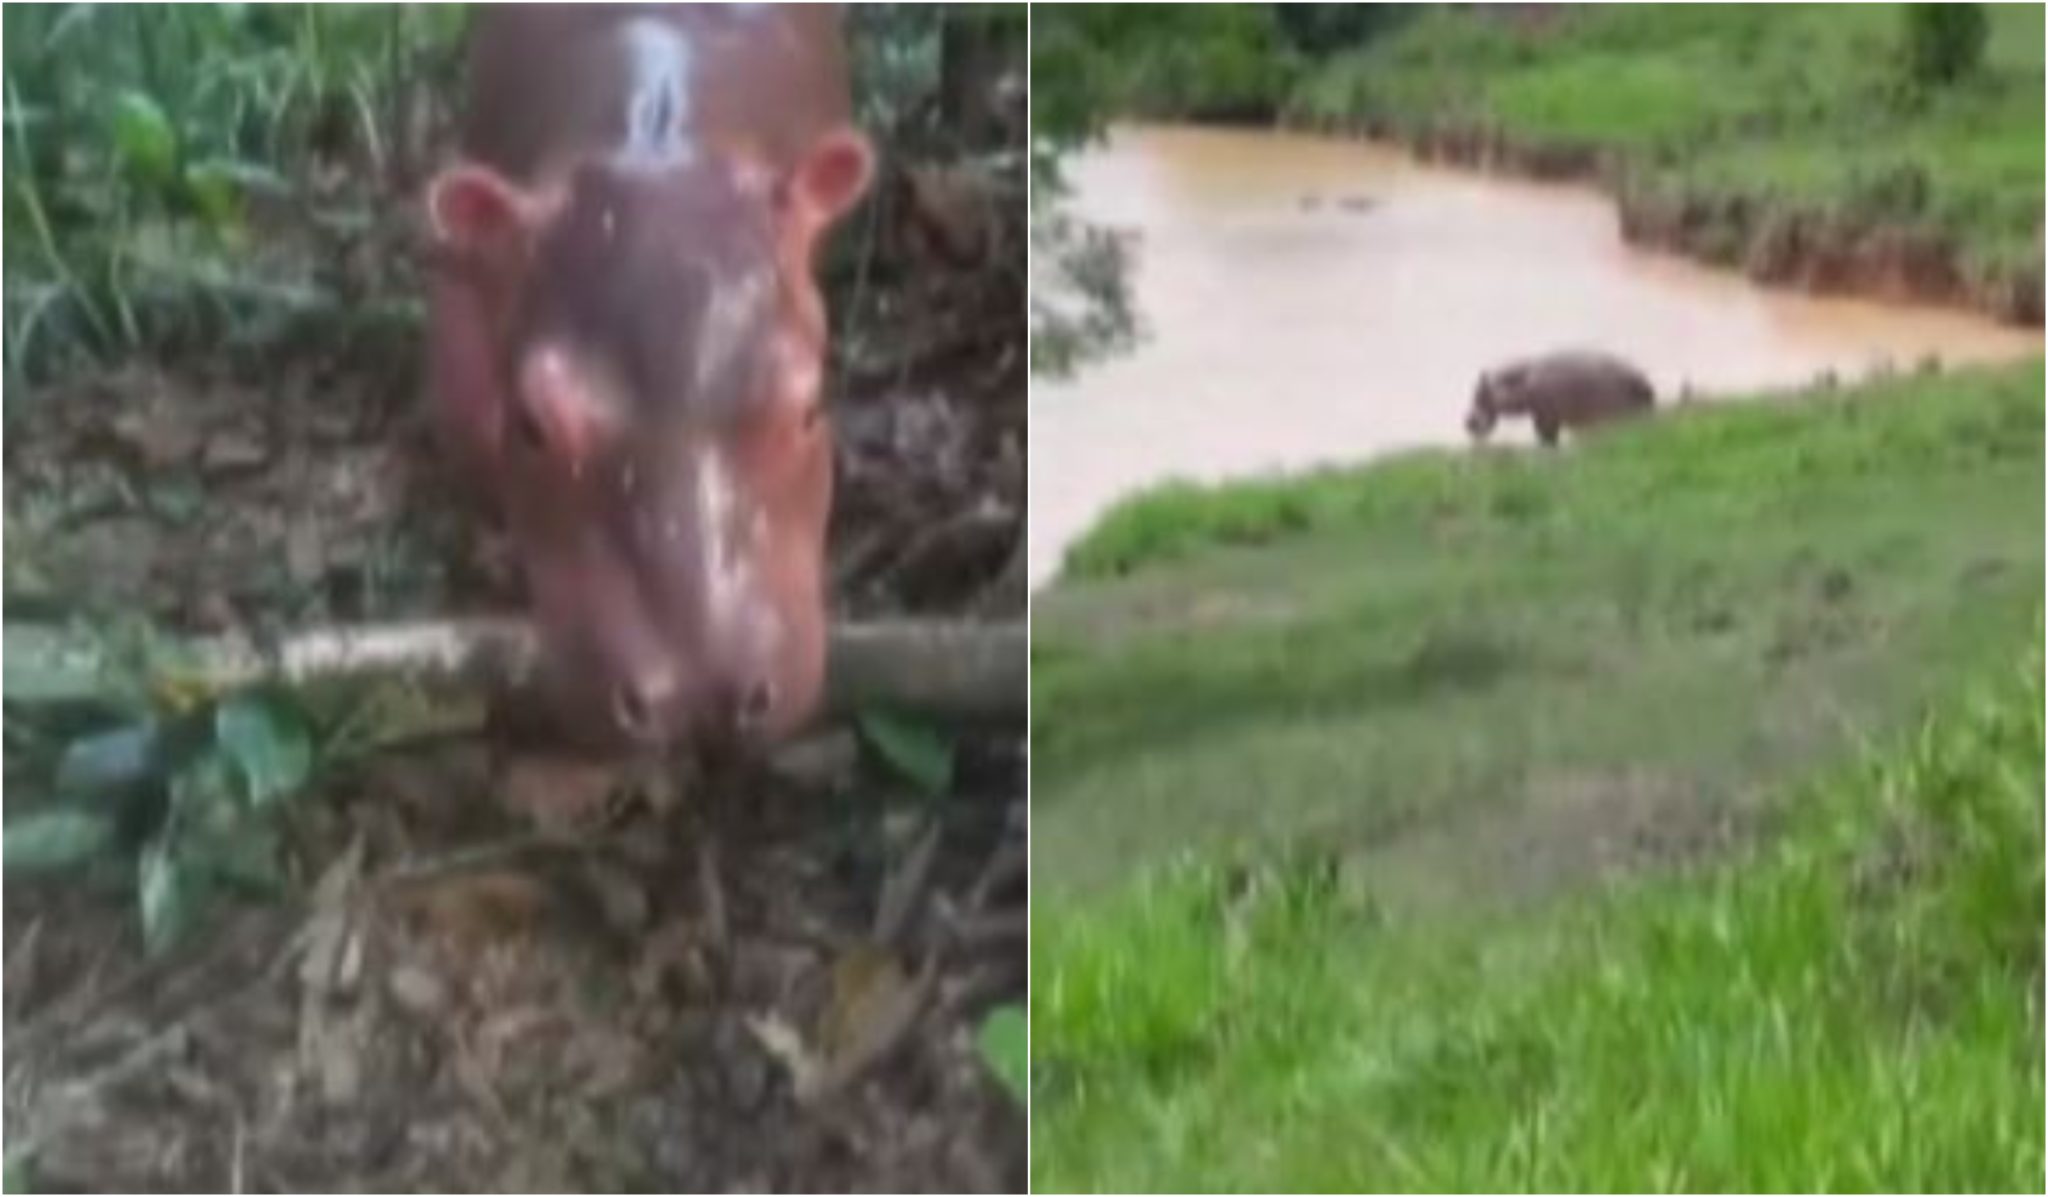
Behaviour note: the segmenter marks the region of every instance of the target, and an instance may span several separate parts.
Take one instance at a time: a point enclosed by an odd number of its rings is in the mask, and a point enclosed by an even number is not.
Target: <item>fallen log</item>
[[[263,642],[241,634],[168,642],[151,648],[143,673],[150,684],[220,692],[268,682],[298,686],[338,680],[406,677],[425,683],[460,681],[482,686],[519,686],[532,678],[538,661],[538,644],[530,624],[518,619],[482,618],[316,629]],[[841,715],[875,704],[959,719],[1022,719],[1028,700],[1028,639],[1024,624],[902,620],[835,624],[830,634],[826,712]],[[125,656],[93,634],[43,625],[6,625],[4,701],[25,705],[74,702],[106,697]]]

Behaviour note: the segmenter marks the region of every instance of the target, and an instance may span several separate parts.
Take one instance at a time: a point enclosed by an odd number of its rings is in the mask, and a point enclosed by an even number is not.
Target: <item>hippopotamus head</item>
[[[1475,388],[1465,421],[1465,427],[1470,437],[1476,441],[1484,441],[1507,409],[1507,391],[1514,381],[1514,368],[1483,372]]]
[[[756,739],[786,733],[810,713],[820,692],[825,648],[824,545],[830,505],[832,441],[820,394],[827,330],[810,263],[817,238],[864,189],[872,166],[865,141],[842,131],[785,174],[709,155],[683,161],[602,160],[581,165],[550,186],[522,185],[476,163],[454,167],[434,182],[429,205],[436,233],[464,273],[489,334],[485,384],[462,420],[527,580],[544,646],[549,687],[570,727],[598,737],[647,741]]]

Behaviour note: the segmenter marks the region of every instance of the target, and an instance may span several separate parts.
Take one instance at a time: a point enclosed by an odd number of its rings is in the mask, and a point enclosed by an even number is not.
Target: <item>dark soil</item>
[[[200,930],[159,960],[143,952],[131,886],[74,879],[7,883],[5,937],[6,1149],[40,1191],[1023,1190],[1024,1111],[995,1078],[975,1044],[982,1018],[1026,989],[1025,776],[1022,729],[962,731],[950,792],[920,797],[840,726],[717,777],[684,765],[556,760],[478,731],[432,735],[328,771],[290,808],[287,894],[217,906]],[[11,407],[6,445],[9,620],[142,617],[176,631],[443,616],[512,606],[517,588],[499,553],[439,481],[419,409],[416,332],[242,360],[184,359],[61,381]],[[901,216],[876,203],[845,234],[870,260],[840,293],[839,486],[834,532],[835,587],[842,615],[903,611],[1022,617],[1024,353],[1022,267],[985,252],[944,261],[899,245]],[[998,224],[1022,245],[1022,187],[1000,183]],[[31,713],[9,711],[10,746]]]

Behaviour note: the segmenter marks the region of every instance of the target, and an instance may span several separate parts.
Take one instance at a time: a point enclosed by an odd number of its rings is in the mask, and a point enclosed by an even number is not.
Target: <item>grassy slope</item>
[[[1302,83],[1291,105],[1301,116],[1339,121],[1354,117],[1485,122],[1519,139],[1617,148],[1644,182],[1717,195],[1741,194],[1769,204],[1933,226],[1956,237],[1979,267],[2038,260],[2044,176],[2043,11],[2039,5],[1993,6],[1985,72],[1914,107],[1898,100],[1898,6],[1729,5],[1699,6],[1587,6],[1569,15],[1558,30],[1526,43],[1499,22],[1461,13],[1432,13],[1362,54],[1335,62]],[[1905,179],[1915,173],[1925,184],[1923,195]]]
[[[2037,365],[1875,386],[1852,398],[1698,408],[1597,438],[1561,459],[1528,453],[1427,452],[1358,470],[1212,491],[1171,489],[1119,509],[1072,553],[1068,572],[1085,576],[1035,600],[1033,768],[1037,882],[1050,893],[1119,878],[1136,862],[1186,847],[1301,834],[1369,847],[1421,818],[1434,825],[1547,802],[1583,818],[1649,812],[1660,825],[1709,801],[1718,809],[1866,729],[1891,722],[2011,645],[2033,618],[2042,576],[2041,368]],[[1129,578],[1084,580],[1139,565]],[[1215,540],[1260,541],[1206,551]]]
[[[1837,782],[1824,802],[1761,802],[2008,662],[2039,631],[2042,564],[2041,366],[1894,383],[1845,399],[1700,410],[1612,433],[1567,456],[1428,454],[1290,483],[1166,493],[1123,508],[1074,554],[1068,580],[1034,604],[1034,935],[1035,1179],[1045,1187],[1431,1187],[2018,1185],[2039,1178],[2039,689],[1998,715],[1955,721],[1878,772]],[[1762,812],[1795,824],[1747,867],[1509,914],[1623,860],[1686,852]],[[1307,885],[1315,870],[1271,865],[1280,899],[1233,906],[1217,871],[1180,862],[1225,851],[1270,861],[1337,859],[1334,890]]]
[[[2030,677],[1870,768],[1810,792],[1797,828],[1750,861],[1679,882],[1645,885],[1482,929],[1379,924],[1294,875],[1281,875],[1255,899],[1226,903],[1216,877],[1194,869],[1168,874],[1081,919],[1038,919],[1034,936],[1034,1187],[1054,1191],[2023,1191],[2041,1183],[2041,691],[2037,652]]]

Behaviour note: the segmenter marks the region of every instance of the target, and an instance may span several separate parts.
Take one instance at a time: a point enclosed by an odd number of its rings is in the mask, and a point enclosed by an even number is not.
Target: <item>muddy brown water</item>
[[[1035,380],[1030,403],[1030,568],[1034,587],[1052,577],[1066,548],[1118,498],[1173,477],[1214,480],[1372,457],[1401,449],[1464,443],[1461,420],[1478,372],[1513,356],[1567,346],[1606,348],[1642,365],[1666,402],[1688,385],[1702,398],[1800,383],[1830,370],[1847,379],[1888,366],[1909,368],[1931,354],[1947,365],[2010,359],[2041,352],[2042,334],[1952,310],[1813,296],[1758,287],[1740,276],[1623,244],[1613,203],[1590,187],[1531,183],[1422,164],[1401,150],[1355,141],[1276,132],[1140,127],[1123,129],[1070,166],[1079,214],[1138,234],[1134,294],[1147,334],[1136,350],[1056,385]],[[1504,426],[1498,439],[1527,439],[1525,427]]]

